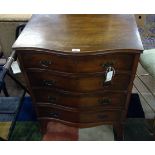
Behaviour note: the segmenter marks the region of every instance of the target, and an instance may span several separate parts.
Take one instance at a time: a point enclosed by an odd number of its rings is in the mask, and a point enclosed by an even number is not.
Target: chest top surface
[[[116,14],[112,15],[105,14],[107,15],[81,15],[83,14],[75,15],[58,15],[33,15],[23,31],[14,44],[12,49],[27,49],[31,48],[38,49],[44,49],[58,51],[66,53],[73,53],[72,49],[80,49],[80,53],[92,52],[114,50],[126,49],[129,50],[138,50],[142,52],[143,48],[135,20],[134,15],[120,15]]]

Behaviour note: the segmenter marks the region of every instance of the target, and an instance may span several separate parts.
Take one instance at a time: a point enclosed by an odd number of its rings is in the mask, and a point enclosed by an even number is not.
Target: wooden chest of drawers
[[[136,25],[135,20],[133,15],[34,15],[25,28],[13,46],[13,47],[17,52],[21,68],[25,76],[26,81],[32,97],[37,114],[42,126],[42,131],[45,132],[47,122],[52,121],[58,121],[72,126],[81,127],[89,127],[104,124],[112,124],[116,132],[117,138],[120,139],[123,137],[123,123],[125,119],[129,103],[131,91],[140,53],[143,49]],[[112,79],[105,81],[111,70],[112,75]]]

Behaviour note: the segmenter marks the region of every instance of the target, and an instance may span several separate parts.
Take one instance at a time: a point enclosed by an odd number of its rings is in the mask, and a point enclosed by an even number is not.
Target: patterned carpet
[[[17,122],[15,129],[10,140],[19,141],[38,141],[42,140],[42,134],[40,132],[39,124],[38,122],[34,122],[30,121],[31,122],[27,121],[24,121],[26,122]]]
[[[11,122],[0,122],[0,137],[3,139],[7,139],[7,138],[11,124]]]
[[[146,123],[145,119],[139,118],[135,118],[133,119],[128,119],[125,125],[125,141],[153,141],[155,140],[151,133],[149,131],[147,127],[147,123]],[[36,122],[17,122],[16,127],[13,134],[11,138],[12,141],[38,141],[42,140],[42,136],[39,130],[39,124]],[[6,133],[7,131],[7,127],[9,122],[4,122],[6,123],[0,123],[0,128],[1,128],[0,132]]]
[[[38,122],[34,122],[30,121],[31,122],[26,121],[24,122],[17,122],[16,125],[15,129],[10,140],[17,141],[38,141],[42,140],[42,136],[39,130],[39,126]],[[9,129],[11,122],[0,122],[0,137],[4,139],[6,139],[6,138],[8,134]]]

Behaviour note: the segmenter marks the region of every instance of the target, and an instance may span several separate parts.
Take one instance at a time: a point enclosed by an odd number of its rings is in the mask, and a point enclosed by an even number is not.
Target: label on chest
[[[107,82],[111,81],[115,73],[115,69],[114,71],[113,67],[108,67],[106,71],[105,80],[105,82]]]
[[[12,70],[14,74],[21,73],[21,70],[20,69],[17,61],[14,61],[11,66]]]
[[[77,53],[80,52],[80,49],[72,49],[72,53],[73,52]]]

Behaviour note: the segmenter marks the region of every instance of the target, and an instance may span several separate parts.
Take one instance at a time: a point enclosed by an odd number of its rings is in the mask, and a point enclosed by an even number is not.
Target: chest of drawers
[[[137,67],[139,56],[143,49],[136,25],[135,20],[133,15],[34,15],[27,25],[13,46],[13,49],[16,50],[20,65],[26,79],[28,88],[30,91],[37,114],[38,119],[41,124],[43,132],[46,132],[46,126],[49,121],[57,121],[72,126],[81,128],[86,127],[90,127],[103,124],[113,124],[117,139],[122,139],[123,135],[123,123],[125,119],[128,107],[135,74]],[[106,81],[108,74],[111,70],[113,75],[111,80]]]

